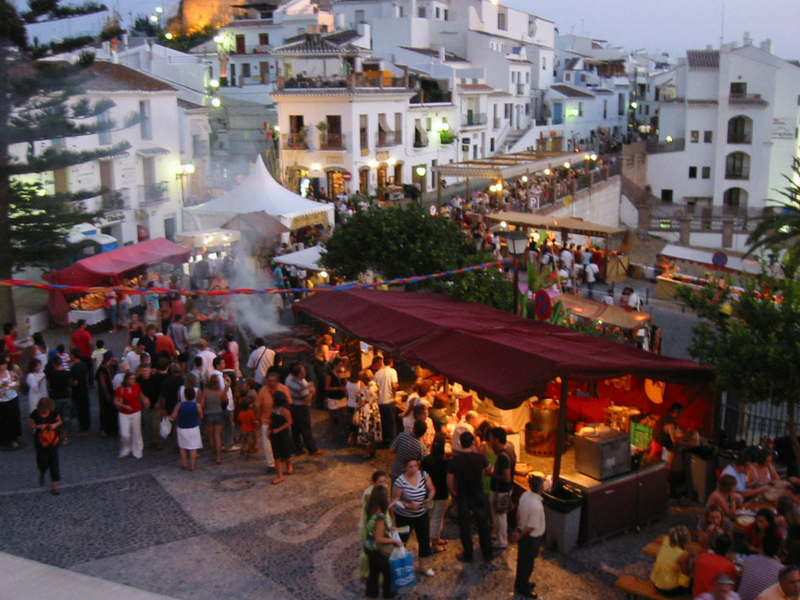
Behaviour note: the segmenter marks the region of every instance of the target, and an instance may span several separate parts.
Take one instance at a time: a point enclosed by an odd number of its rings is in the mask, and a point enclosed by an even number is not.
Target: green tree
[[[385,279],[395,279],[436,273],[491,261],[489,256],[477,253],[474,246],[465,239],[457,224],[451,220],[431,217],[418,205],[413,203],[403,207],[391,207],[383,209],[374,206],[364,210],[358,210],[341,226],[337,228],[326,244],[326,252],[323,256],[324,265],[334,277],[349,280],[355,280],[370,269]],[[510,284],[503,274],[486,270],[451,276],[451,283],[424,281],[417,284],[418,288],[450,292],[467,300],[478,301],[502,310],[512,310],[512,292]]]
[[[114,105],[109,101],[91,102],[80,95],[84,85],[91,77],[92,54],[84,51],[75,63],[39,59],[62,52],[74,50],[95,41],[116,36],[120,30],[113,23],[97,36],[59,40],[46,45],[31,46],[27,40],[25,24],[49,20],[59,13],[58,0],[33,2],[23,18],[7,0],[0,0],[0,257],[0,280],[9,279],[17,268],[36,263],[43,264],[58,260],[76,250],[66,242],[66,233],[75,224],[91,219],[97,215],[83,213],[81,200],[99,195],[102,189],[48,195],[39,183],[39,175],[112,156],[129,148],[128,142],[85,151],[72,151],[62,141],[113,129],[116,125],[109,120],[101,122],[97,119]],[[0,321],[14,320],[12,288],[2,287],[0,291]],[[101,4],[83,8],[71,7],[68,12],[82,14],[102,9]]]
[[[763,270],[759,275],[744,278],[744,290],[740,293],[733,292],[730,277],[712,278],[701,290],[678,286],[677,296],[701,317],[701,321],[693,330],[693,340],[688,352],[700,362],[714,366],[718,389],[723,390],[735,390],[746,404],[767,400],[776,405],[786,405],[788,429],[795,455],[800,465],[800,445],[797,434],[797,408],[800,396],[800,327],[800,253],[795,249],[786,253],[782,261],[778,261],[778,252],[774,251],[762,259]],[[782,271],[784,278],[775,278],[770,273],[769,267],[775,267]]]
[[[781,247],[787,244],[797,246],[800,242],[800,181],[800,160],[794,158],[792,165],[793,177],[784,176],[790,184],[785,189],[778,192],[783,198],[776,200],[780,207],[779,211],[763,218],[748,238],[748,251],[746,255],[750,255],[758,249],[765,248]]]

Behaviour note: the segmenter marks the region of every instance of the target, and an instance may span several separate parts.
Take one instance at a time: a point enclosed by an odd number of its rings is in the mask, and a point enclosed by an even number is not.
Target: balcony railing
[[[420,104],[443,103],[452,103],[452,92],[449,91],[435,90],[419,91],[409,100],[410,104]]]
[[[104,211],[114,211],[130,209],[131,207],[131,196],[129,188],[122,188],[120,189],[103,193],[101,197],[101,209]]]
[[[320,132],[320,150],[345,150],[345,136],[341,133]]]
[[[749,168],[741,168],[739,169],[727,169],[725,175],[725,179],[732,180],[749,180],[750,177],[749,172]]]
[[[297,149],[308,150],[308,144],[305,133],[288,133],[281,136],[282,143],[282,147],[286,149]]]
[[[398,140],[399,137],[396,132],[392,131],[379,131],[377,135],[377,147],[381,148],[395,146],[400,143]]]
[[[168,182],[164,181],[155,183],[151,184],[139,185],[139,196],[140,200],[139,205],[142,206],[157,204],[169,201],[168,186]]]
[[[483,125],[487,123],[487,117],[486,113],[467,113],[466,115],[462,115],[462,126],[476,126]]]
[[[648,140],[646,143],[646,150],[648,154],[653,154],[684,151],[685,149],[685,138],[678,138],[670,142],[662,141]]]

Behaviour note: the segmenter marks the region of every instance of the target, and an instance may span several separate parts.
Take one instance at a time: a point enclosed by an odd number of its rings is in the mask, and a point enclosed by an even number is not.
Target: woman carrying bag
[[[384,486],[375,486],[366,507],[366,539],[364,545],[364,549],[368,559],[369,569],[366,587],[366,595],[369,600],[378,598],[380,577],[383,577],[382,588],[383,598],[388,600],[394,598],[396,594],[391,591],[392,585],[391,569],[389,561],[389,557],[394,547],[403,548],[403,542],[399,539],[386,536],[391,529],[391,517],[389,513],[389,496],[388,489]]]

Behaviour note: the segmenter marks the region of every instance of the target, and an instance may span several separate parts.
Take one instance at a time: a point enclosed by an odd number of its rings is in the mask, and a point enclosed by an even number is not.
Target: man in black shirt
[[[152,323],[146,326],[146,334],[141,337],[138,342],[140,345],[144,345],[144,349],[151,358],[155,367],[155,361],[157,360],[156,343],[156,335],[157,327]]]
[[[150,407],[143,410],[143,417],[142,430],[148,440],[148,447],[159,450],[163,449],[159,431],[159,427],[161,416],[161,405],[158,403],[161,395],[161,384],[165,377],[163,373],[153,372],[151,366],[145,363],[139,366],[139,374],[135,380],[139,385],[143,394],[149,399]]]
[[[501,502],[497,499],[508,499],[513,487],[513,476],[516,460],[514,449],[507,441],[506,431],[501,427],[491,429],[489,433],[491,446],[497,458],[493,469],[489,468],[487,475],[490,475],[490,502],[493,526],[496,531],[497,537],[493,545],[495,548],[504,549],[508,546],[507,525],[507,508],[500,506]],[[504,509],[498,512],[498,508]]]
[[[169,374],[164,380],[161,386],[160,394],[163,405],[163,410],[162,414],[171,415],[176,405],[180,402],[179,393],[180,387],[184,385],[184,378],[181,374],[181,366],[176,363],[171,363],[169,370]],[[175,453],[178,451],[176,436],[176,427],[173,427],[171,434]]]
[[[490,515],[488,498],[483,489],[483,473],[489,465],[485,456],[475,451],[473,446],[474,438],[472,433],[465,431],[460,436],[462,451],[454,454],[448,463],[447,474],[448,487],[457,504],[458,520],[463,553],[456,557],[463,562],[471,562],[473,558],[473,545],[471,527],[471,515],[474,514],[478,529],[480,546],[485,563],[491,562],[493,554],[489,521]]]
[[[62,418],[62,425],[60,429],[60,434],[62,441],[65,445],[69,443],[68,430],[68,424],[72,419],[72,413],[73,411],[70,396],[70,389],[71,379],[70,372],[65,369],[59,356],[55,355],[48,364],[46,371],[46,377],[51,399],[55,402],[57,414]]]
[[[78,418],[80,431],[75,435],[79,437],[84,437],[88,436],[91,423],[89,389],[89,369],[86,363],[82,359],[81,351],[76,348],[71,351],[72,363],[70,367],[70,382],[73,407]]]

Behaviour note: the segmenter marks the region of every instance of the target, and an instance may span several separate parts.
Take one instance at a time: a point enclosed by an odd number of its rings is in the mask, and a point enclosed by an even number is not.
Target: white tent
[[[283,187],[271,175],[259,155],[252,171],[241,184],[223,196],[197,206],[185,209],[187,227],[197,230],[212,229],[218,227],[238,214],[254,212],[263,212],[276,218],[293,231],[304,226],[321,224],[328,226],[334,224],[334,205],[321,203],[307,199]]]
[[[320,246],[313,246],[299,251],[275,257],[274,262],[289,265],[293,265],[301,269],[316,271],[324,270],[322,266],[319,264],[319,260],[325,249]]]

